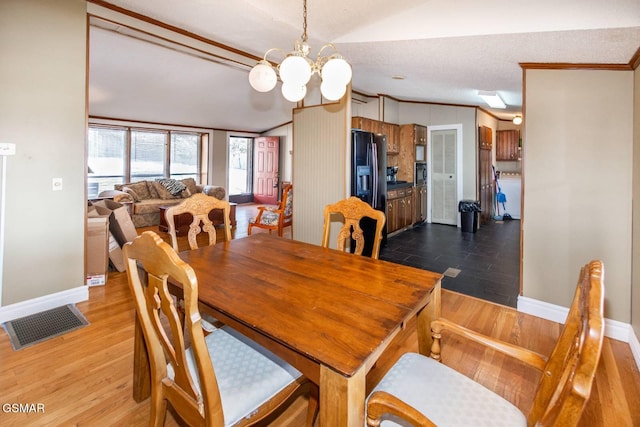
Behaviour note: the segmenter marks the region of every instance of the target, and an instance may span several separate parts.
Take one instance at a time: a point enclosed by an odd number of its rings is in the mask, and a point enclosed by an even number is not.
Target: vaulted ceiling
[[[382,94],[401,100],[480,106],[501,119],[509,120],[522,112],[522,63],[628,64],[640,46],[640,2],[636,0],[539,0],[535,1],[477,0],[308,0],[307,13],[309,42],[315,54],[320,46],[332,42],[353,67],[352,87],[355,92],[374,96]],[[94,21],[90,33],[89,113],[93,116],[260,132],[291,120],[292,103],[283,99],[278,89],[265,94],[253,91],[248,82],[248,72],[255,59],[247,60],[246,65],[230,65],[210,57],[168,46],[111,22]],[[108,0],[110,4],[178,28],[258,57],[274,46],[289,51],[302,32],[303,0]],[[508,105],[504,110],[490,109],[478,96],[478,90],[497,91]],[[273,55],[267,59],[278,62],[283,58]],[[391,76],[405,76],[402,81]]]

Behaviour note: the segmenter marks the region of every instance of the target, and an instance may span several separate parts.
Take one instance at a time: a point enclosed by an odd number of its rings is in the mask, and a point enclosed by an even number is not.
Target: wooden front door
[[[274,205],[278,203],[279,181],[278,173],[279,169],[279,137],[259,137],[254,139],[254,183],[253,188],[254,202],[260,204],[270,204]]]

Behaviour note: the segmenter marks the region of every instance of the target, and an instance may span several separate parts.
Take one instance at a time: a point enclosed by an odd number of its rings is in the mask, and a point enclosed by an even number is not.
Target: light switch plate
[[[0,143],[0,156],[16,155],[16,145],[13,143]]]

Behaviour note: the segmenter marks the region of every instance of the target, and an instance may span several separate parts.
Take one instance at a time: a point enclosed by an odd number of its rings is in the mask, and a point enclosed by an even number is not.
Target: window
[[[88,166],[88,195],[90,198],[97,197],[100,192],[106,190],[113,189],[115,184],[124,183],[123,178],[125,175],[125,153],[127,142],[127,133],[125,129],[97,128],[89,127],[88,148],[89,157]]]
[[[253,138],[230,137],[229,142],[229,196],[247,194],[252,193],[252,146]]]
[[[130,159],[131,169],[130,182],[135,182],[145,180],[152,180],[165,177],[166,143],[167,133],[131,130],[131,144]]]
[[[198,147],[201,139],[200,135],[192,133],[183,133],[171,132],[170,178],[181,179],[190,177],[198,180],[199,152]]]
[[[184,132],[149,129],[134,129],[126,127],[114,127],[90,125],[88,137],[88,198],[97,197],[100,192],[114,189],[115,184],[168,177],[179,179],[191,177],[200,183],[200,179],[206,180],[206,169],[203,173],[201,156],[208,151],[202,146],[207,143],[206,134],[194,132]]]

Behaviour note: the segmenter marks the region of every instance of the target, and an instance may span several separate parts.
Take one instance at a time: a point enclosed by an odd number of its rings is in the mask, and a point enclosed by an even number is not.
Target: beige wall
[[[0,4],[0,111],[0,141],[16,143],[17,154],[7,159],[6,228],[2,302],[3,306],[79,287],[84,285],[85,175],[86,95],[86,2],[82,0],[3,0]],[[52,178],[63,178],[63,191],[52,191]]]
[[[631,315],[631,321],[636,337],[640,337],[640,69],[636,69],[634,73],[634,126],[633,131],[634,135],[633,165],[633,248],[632,269],[633,273],[632,282]]]
[[[620,71],[562,70],[526,70],[526,108],[524,152],[523,273],[523,296],[567,307],[570,304],[580,266],[592,259],[604,260],[606,287],[605,317],[630,323],[631,267],[631,225],[633,118],[633,72]]]

